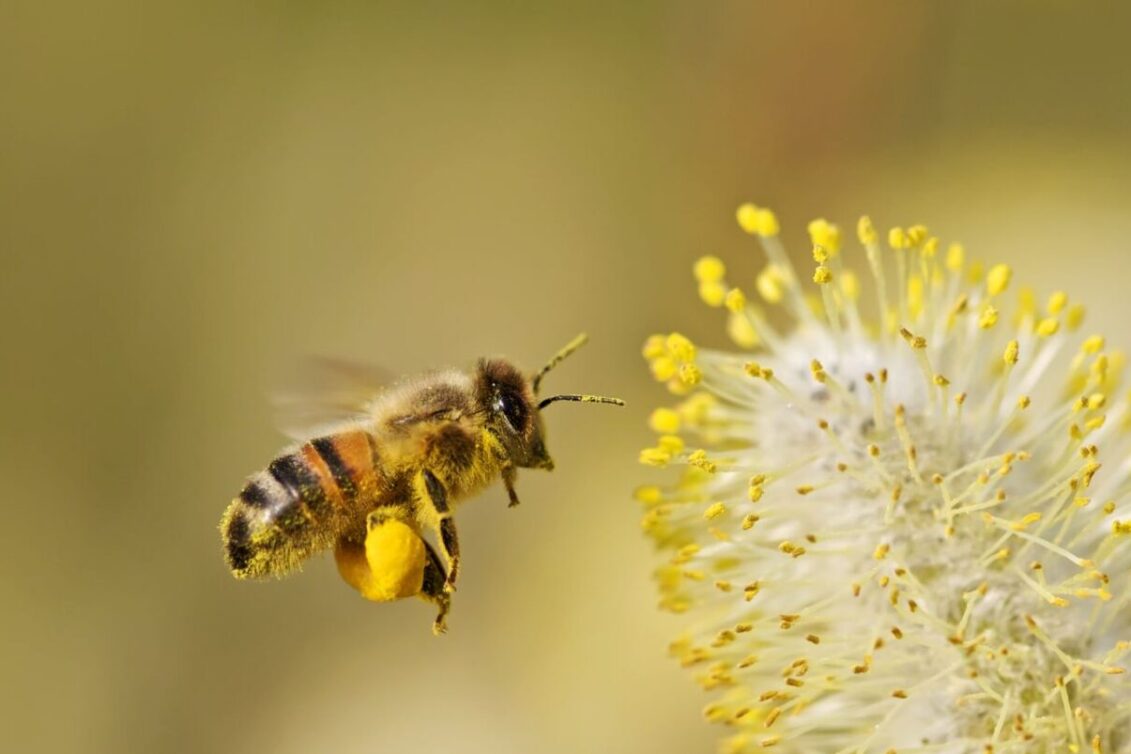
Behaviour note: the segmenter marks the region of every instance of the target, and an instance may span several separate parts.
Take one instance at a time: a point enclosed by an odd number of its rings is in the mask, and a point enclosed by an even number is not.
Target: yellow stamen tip
[[[822,264],[817,267],[813,276],[813,281],[818,284],[824,285],[829,283],[833,280],[833,275],[828,267]]]
[[[964,265],[965,259],[965,251],[963,245],[956,243],[952,243],[948,248],[946,256],[945,264],[948,270],[952,272],[957,272],[961,270]]]
[[[693,269],[695,277],[700,283],[715,282],[720,282],[724,277],[726,270],[724,263],[717,257],[708,255],[702,257],[696,261]]]
[[[695,360],[696,354],[696,349],[693,343],[685,336],[676,332],[672,332],[668,337],[666,341],[666,345],[671,355],[676,359],[683,362],[691,362]]]
[[[987,274],[986,279],[987,290],[991,296],[1000,294],[1005,291],[1009,284],[1012,276],[1012,270],[1007,264],[998,264],[991,268]]]
[[[649,418],[649,427],[654,431],[661,434],[673,434],[679,431],[681,424],[680,416],[675,410],[668,408],[662,407],[654,410]]]
[[[900,227],[894,227],[889,230],[888,237],[888,244],[892,249],[901,250],[911,248],[911,242],[910,238],[904,229]]]
[[[1007,345],[1003,357],[1004,362],[1009,365],[1013,365],[1017,363],[1019,359],[1019,344],[1017,340],[1011,340]]]
[[[860,243],[867,246],[875,244],[879,237],[869,216],[863,216],[858,220],[857,227],[857,235]]]
[[[839,253],[841,241],[840,228],[822,218],[809,222],[808,229],[811,241],[815,247],[821,247],[829,256],[835,256]]]
[[[737,313],[745,311],[747,301],[744,293],[739,288],[733,288],[726,294],[725,301],[726,308],[732,312]]]

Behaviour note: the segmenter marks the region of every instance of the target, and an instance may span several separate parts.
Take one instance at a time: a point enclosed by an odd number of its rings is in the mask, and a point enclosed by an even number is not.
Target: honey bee
[[[546,448],[541,411],[557,400],[624,405],[620,399],[590,395],[564,394],[537,400],[542,377],[588,340],[581,334],[557,353],[535,374],[527,376],[506,359],[482,359],[471,371],[443,370],[413,379],[375,395],[357,418],[287,450],[250,479],[224,512],[220,525],[226,563],[237,580],[287,575],[313,554],[333,548],[340,576],[366,598],[378,602],[418,596],[438,607],[433,632],[442,634],[460,569],[459,541],[453,516],[454,506],[502,478],[512,507],[520,503],[514,487],[518,468],[553,470],[554,464]],[[443,562],[424,536],[424,531],[434,535],[445,558]]]

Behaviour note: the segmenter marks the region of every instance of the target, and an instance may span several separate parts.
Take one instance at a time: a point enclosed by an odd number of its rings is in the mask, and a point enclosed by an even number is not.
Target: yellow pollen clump
[[[675,360],[667,356],[661,356],[654,359],[650,362],[650,369],[654,377],[660,382],[664,382],[676,376],[680,367]]]
[[[815,283],[823,285],[831,282],[833,278],[832,273],[828,267],[822,264],[816,268],[813,276],[813,280]]]
[[[658,440],[657,444],[659,448],[666,451],[673,456],[682,452],[684,448],[684,441],[678,435],[662,435]]]
[[[1054,316],[1059,315],[1066,307],[1068,302],[1068,298],[1066,293],[1062,291],[1057,291],[1050,295],[1047,305],[1047,311],[1049,315]]]
[[[999,316],[998,310],[994,307],[987,304],[980,315],[978,325],[983,329],[988,329],[997,324]]]

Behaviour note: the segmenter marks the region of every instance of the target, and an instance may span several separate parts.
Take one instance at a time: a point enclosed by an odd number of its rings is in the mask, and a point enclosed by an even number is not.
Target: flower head
[[[697,348],[685,335],[652,336],[643,348],[653,374],[681,398],[650,417],[659,442],[641,453],[643,464],[682,468],[673,485],[640,487],[644,529],[670,557],[657,573],[662,607],[690,621],[671,651],[713,695],[704,716],[731,728],[728,751],[839,752],[1131,752],[1131,683],[1123,665],[1131,647],[1131,411],[1118,392],[1123,359],[1098,336],[1080,333],[1084,310],[1058,291],[1040,306],[1032,293],[1011,294],[1011,268],[968,263],[961,245],[945,247],[922,226],[893,229],[883,238],[866,216],[856,225],[871,284],[849,271],[840,228],[823,219],[809,223],[814,262],[811,276],[797,273],[778,238],[779,224],[771,211],[744,204],[736,218],[744,231],[759,237],[767,261],[754,282],[756,298],[729,284],[722,260],[705,256],[693,268],[705,303],[726,309],[728,334],[746,354]]]

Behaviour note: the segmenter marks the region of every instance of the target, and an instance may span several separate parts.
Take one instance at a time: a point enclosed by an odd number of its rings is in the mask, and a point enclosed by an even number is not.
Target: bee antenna
[[[577,350],[587,342],[588,338],[587,334],[581,333],[562,348],[532,377],[532,386],[533,392],[537,395],[539,391],[540,383],[545,374],[554,368],[566,358]]]
[[[541,401],[537,406],[540,411],[550,404],[559,401],[565,401],[589,403],[600,403],[624,406],[625,402],[621,399],[610,397],[594,395],[572,394],[562,394],[549,397]]]

